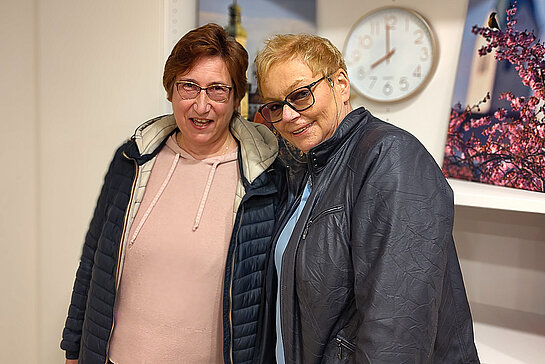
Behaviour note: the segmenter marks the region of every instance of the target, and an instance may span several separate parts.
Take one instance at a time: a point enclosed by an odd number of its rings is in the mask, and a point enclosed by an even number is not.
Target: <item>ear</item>
[[[335,73],[334,78],[334,79],[338,92],[340,93],[342,102],[345,103],[349,102],[350,94],[350,83],[346,71],[342,69],[340,69]]]

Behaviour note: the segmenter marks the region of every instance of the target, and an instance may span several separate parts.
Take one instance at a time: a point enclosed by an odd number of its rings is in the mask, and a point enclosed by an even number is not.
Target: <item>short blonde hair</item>
[[[308,34],[284,34],[282,35],[277,35],[266,41],[264,49],[259,52],[255,60],[258,87],[261,97],[262,82],[266,74],[274,64],[280,61],[286,61],[299,59],[309,67],[315,77],[318,73],[323,76],[329,76],[341,68],[347,73],[346,65],[343,57],[340,51],[327,39],[319,36]]]

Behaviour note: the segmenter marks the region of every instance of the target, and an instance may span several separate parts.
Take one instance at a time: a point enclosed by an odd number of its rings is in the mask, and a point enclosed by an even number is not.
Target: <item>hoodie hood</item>
[[[268,168],[272,165],[278,154],[278,143],[274,134],[264,125],[247,121],[239,115],[231,121],[230,128],[232,134],[238,142],[242,160],[241,171],[244,176],[250,183]],[[134,158],[138,159],[150,155],[155,155],[166,140],[168,136],[174,132],[177,128],[176,121],[173,114],[152,119],[144,123],[137,128],[132,138],[135,142],[139,156]]]

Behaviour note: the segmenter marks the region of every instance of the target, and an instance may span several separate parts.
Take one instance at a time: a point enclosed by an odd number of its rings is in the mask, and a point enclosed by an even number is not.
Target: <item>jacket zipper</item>
[[[133,201],[136,184],[138,177],[139,171],[139,167],[135,160],[129,157],[123,151],[123,156],[130,160],[134,161],[136,173],[133,182],[131,189],[131,194],[127,209],[125,216],[122,235],[121,237],[116,270],[116,278],[115,282],[116,298],[117,296],[117,291],[119,283],[120,275],[120,267],[127,225],[128,220],[130,213],[131,206]],[[112,323],[106,347],[106,355],[105,364],[107,364],[109,360],[108,356],[109,346],[115,323],[115,319],[116,318],[112,317]],[[115,307],[115,303],[116,299],[114,299],[114,309]]]
[[[338,359],[341,360],[343,357],[343,347],[350,351],[350,352],[354,352],[356,350],[356,346],[353,344],[342,338],[338,336],[334,339],[336,340],[338,349],[337,354]]]
[[[303,229],[302,240],[306,238],[310,225],[321,217],[327,214],[333,213],[339,211],[340,211],[344,208],[341,204],[340,206],[336,206],[323,211],[313,218],[309,219],[305,226],[304,231]]]
[[[234,243],[235,244],[231,261],[231,273],[230,277],[229,298],[229,316],[230,328],[229,326],[230,332],[230,346],[229,350],[230,362],[232,364],[234,363],[233,358],[233,321],[232,317],[233,307],[233,282],[235,261],[238,244],[238,236],[242,221],[244,213],[244,208],[243,201],[241,201],[241,214],[239,220],[238,229],[237,227]]]

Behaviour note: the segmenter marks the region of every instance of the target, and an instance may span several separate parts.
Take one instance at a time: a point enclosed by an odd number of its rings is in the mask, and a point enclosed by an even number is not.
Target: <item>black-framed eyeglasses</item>
[[[209,98],[213,101],[221,103],[228,101],[232,87],[227,85],[221,84],[213,84],[206,87],[202,87],[194,82],[188,81],[177,81],[175,83],[176,89],[180,97],[185,100],[194,99],[199,95],[202,90],[204,90]]]
[[[303,111],[314,105],[315,101],[314,95],[311,89],[321,81],[330,77],[328,76],[324,76],[308,85],[300,87],[291,92],[285,97],[284,101],[275,101],[264,104],[258,110],[265,120],[270,123],[276,123],[282,120],[284,105],[287,105],[294,110],[298,112]]]

